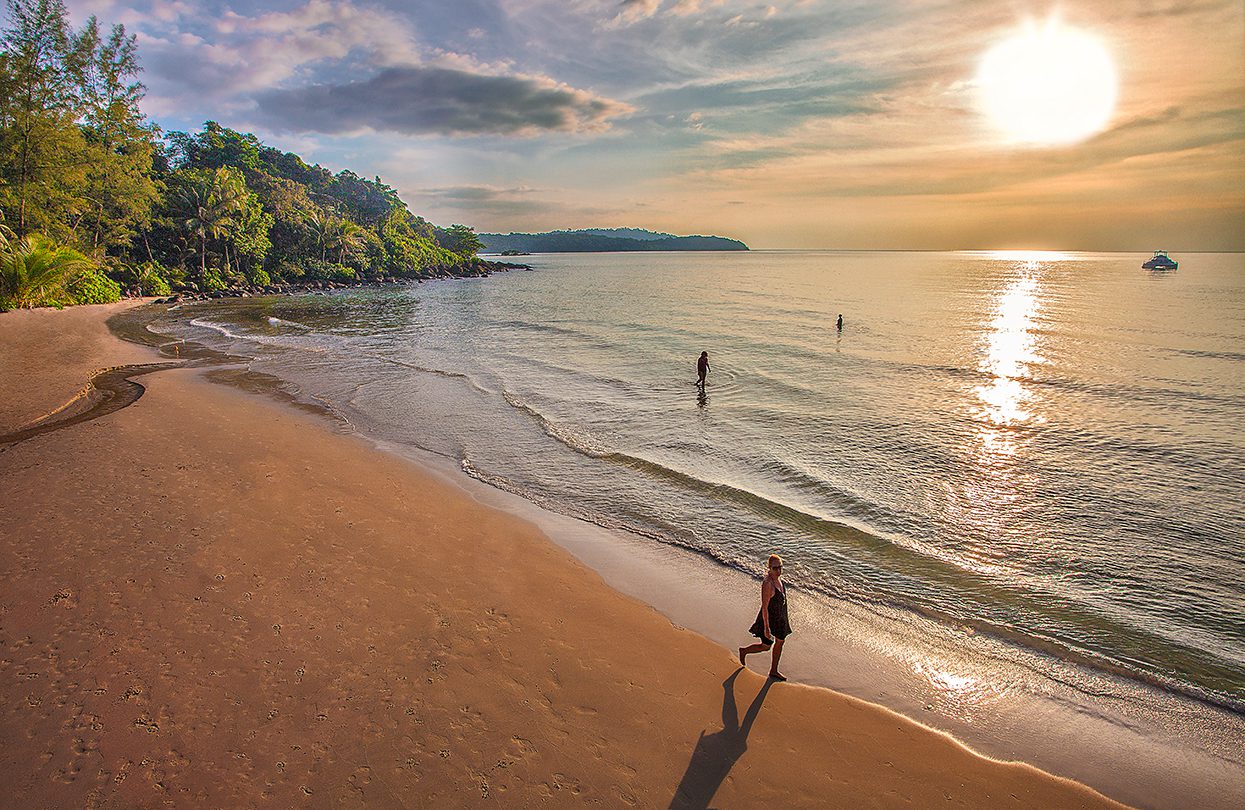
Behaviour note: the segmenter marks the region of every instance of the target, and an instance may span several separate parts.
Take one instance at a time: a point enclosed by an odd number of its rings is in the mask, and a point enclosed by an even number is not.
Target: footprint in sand
[[[133,725],[136,727],[144,728],[149,733],[157,733],[159,730],[159,726],[157,722],[146,715],[143,716],[134,720]]]

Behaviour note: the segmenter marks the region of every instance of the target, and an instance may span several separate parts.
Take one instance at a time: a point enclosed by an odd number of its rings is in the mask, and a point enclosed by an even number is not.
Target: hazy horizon
[[[1208,252],[1245,250],[1245,5],[1230,0],[987,4],[947,2],[736,2],[732,0],[469,0],[454,4],[352,0],[266,0],[249,4],[169,0],[67,0],[76,21],[92,14],[137,33],[148,115],[163,128],[197,130],[206,119],[259,135],[265,142],[336,170],[345,168],[392,183],[415,211],[438,223],[462,222],[486,233],[622,227],[732,237],[758,249],[1017,249]],[[1093,42],[1107,65],[1095,66],[1062,39],[1055,58],[985,70],[986,55],[1018,33],[1056,27]],[[1016,86],[1061,75],[1046,113],[1009,105]],[[1086,115],[1092,120],[1082,133],[1040,129]],[[991,87],[1002,82],[1001,100],[988,101]]]

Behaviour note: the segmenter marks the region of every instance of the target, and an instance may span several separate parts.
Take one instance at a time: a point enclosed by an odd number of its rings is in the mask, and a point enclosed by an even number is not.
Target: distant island
[[[694,235],[680,236],[634,228],[563,230],[541,233],[477,234],[482,252],[519,254],[530,253],[644,251],[748,251],[748,246],[740,241],[723,237]]]

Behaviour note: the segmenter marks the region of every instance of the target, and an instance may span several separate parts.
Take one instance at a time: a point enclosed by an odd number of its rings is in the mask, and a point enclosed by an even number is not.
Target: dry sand
[[[1024,765],[986,760],[947,737],[881,708],[823,689],[767,681],[724,650],[613,590],[528,523],[487,507],[409,463],[335,431],[327,422],[265,398],[206,381],[199,370],[177,369],[142,377],[147,394],[123,410],[0,448],[0,807],[434,807],[457,806],[819,807],[1121,807],[1089,789]],[[0,315],[0,433],[7,433],[65,404],[97,367],[159,359],[108,335],[103,320],[116,306]]]

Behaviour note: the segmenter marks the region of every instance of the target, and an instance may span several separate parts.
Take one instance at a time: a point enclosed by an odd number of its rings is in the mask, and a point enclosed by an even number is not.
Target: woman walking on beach
[[[784,639],[791,633],[784,585],[780,580],[784,562],[778,554],[772,554],[768,561],[768,572],[762,583],[760,609],[756,620],[748,632],[760,637],[760,642],[739,649],[739,662],[745,666],[747,654],[773,649],[769,677],[777,681],[786,681],[785,677],[778,670]]]

